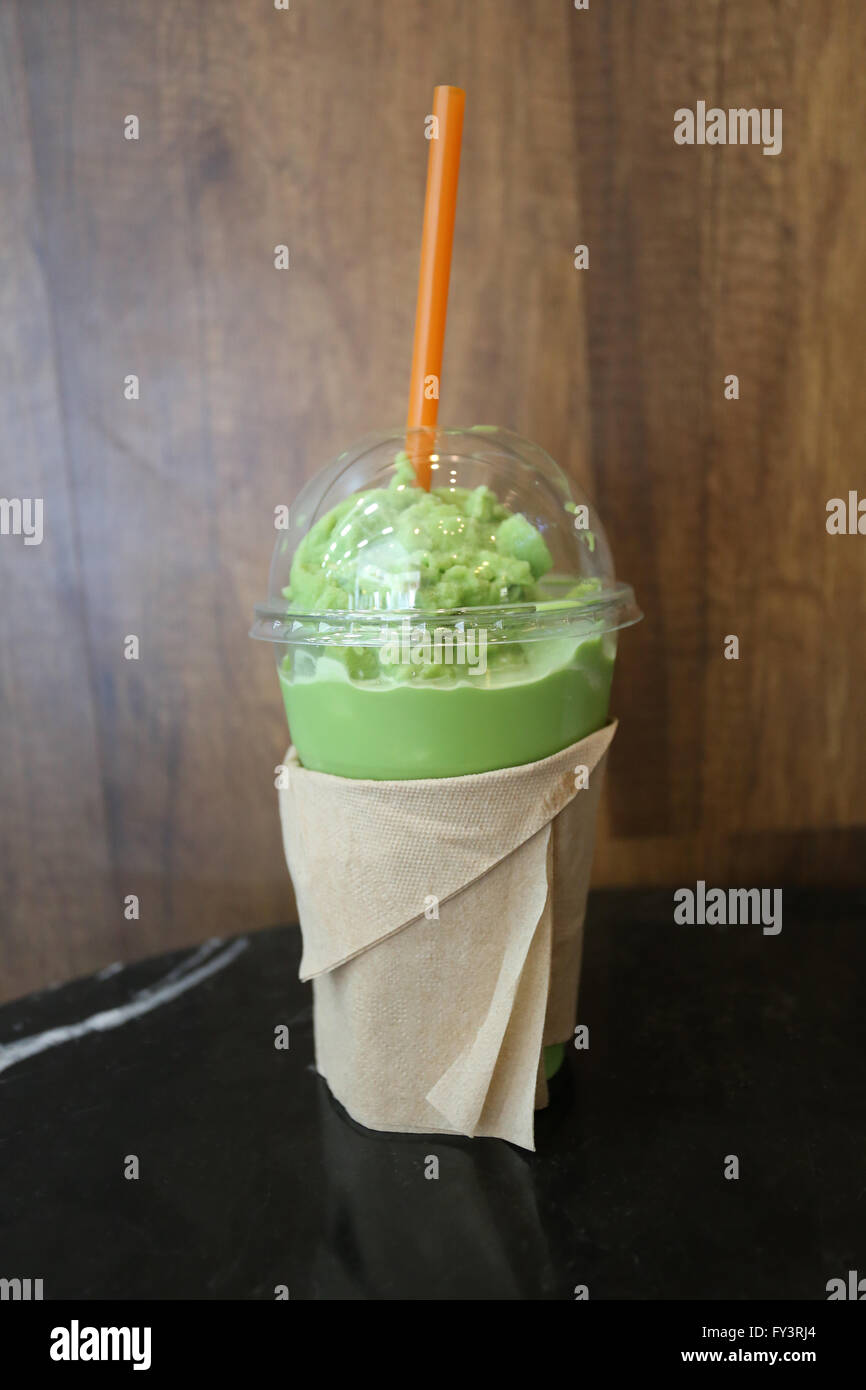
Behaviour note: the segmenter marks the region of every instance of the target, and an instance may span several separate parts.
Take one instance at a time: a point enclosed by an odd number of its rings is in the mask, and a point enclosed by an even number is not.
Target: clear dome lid
[[[509,431],[487,425],[465,429],[403,430],[366,436],[321,470],[305,485],[276,536],[267,601],[257,606],[252,636],[282,644],[380,646],[400,623],[460,628],[484,626],[490,642],[519,642],[613,632],[641,619],[630,585],[616,582],[610,547],[596,509],[541,447]],[[430,491],[417,482],[427,474]]]

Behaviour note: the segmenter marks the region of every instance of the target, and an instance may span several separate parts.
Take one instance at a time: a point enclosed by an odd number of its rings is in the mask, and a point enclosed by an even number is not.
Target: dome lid
[[[416,430],[374,434],[360,440],[310,479],[289,511],[287,527],[279,530],[271,567],[268,600],[257,606],[252,636],[276,642],[327,645],[379,646],[402,625],[450,628],[485,627],[490,642],[527,641],[610,632],[635,623],[642,617],[630,586],[616,582],[610,548],[596,509],[540,446],[498,427],[477,426],[466,429]],[[419,486],[416,475],[429,470],[430,492]]]

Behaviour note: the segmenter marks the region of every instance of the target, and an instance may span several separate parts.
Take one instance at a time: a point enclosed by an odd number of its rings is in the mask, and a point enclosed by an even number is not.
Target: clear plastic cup
[[[303,488],[276,540],[267,601],[257,607],[252,636],[273,642],[292,740],[303,766],[342,777],[387,780],[452,777],[530,763],[562,750],[606,723],[618,633],[641,619],[631,587],[615,580],[610,548],[595,508],[540,447],[502,428],[477,426],[467,429],[402,431],[367,436],[315,475]],[[545,1049],[548,1077],[560,1065],[562,1046]],[[416,485],[418,466],[430,466],[431,492]]]
[[[536,761],[574,743],[606,722],[618,631],[641,618],[630,586],[616,582],[608,542],[596,511],[541,448],[504,429],[478,427],[415,432],[408,445],[414,460],[430,461],[431,494],[416,486],[404,431],[367,437],[322,470],[303,489],[276,540],[267,602],[258,606],[252,635],[273,642],[292,739],[303,766],[340,776],[384,780],[455,776]]]

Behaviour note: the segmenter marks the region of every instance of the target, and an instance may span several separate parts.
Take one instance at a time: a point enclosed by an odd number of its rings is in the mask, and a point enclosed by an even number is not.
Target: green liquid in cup
[[[543,535],[523,514],[504,505],[488,486],[457,487],[445,453],[442,486],[427,493],[417,488],[406,454],[399,455],[390,484],[353,493],[321,516],[302,539],[292,560],[290,584],[282,590],[289,614],[302,614],[303,637],[290,634],[278,670],[293,742],[304,767],[336,776],[379,781],[455,777],[535,762],[556,753],[602,727],[607,720],[616,634],[588,620],[579,635],[550,635],[555,610],[574,610],[583,596],[598,596],[598,579],[566,579],[568,594],[550,580],[553,560]],[[406,612],[430,630],[439,615],[476,611],[475,623],[492,622],[490,633],[465,620],[476,636],[485,631],[484,661],[463,652],[458,664],[388,655],[381,639],[355,647],[339,640],[339,614],[346,613],[346,636],[355,631],[351,613]],[[523,632],[507,639],[496,611],[511,611],[525,604]],[[545,1048],[545,1073],[550,1078],[562,1063],[563,1044]],[[327,616],[330,636],[317,645],[317,615]],[[592,549],[596,541],[589,532],[582,541]]]
[[[491,675],[467,676],[449,684],[418,680],[398,682],[352,680],[340,664],[327,658],[319,659],[313,679],[292,679],[283,666],[280,670],[281,684],[293,741],[304,767],[345,777],[380,780],[453,777],[524,764],[548,757],[598,729],[606,722],[613,666],[612,645],[602,636],[578,644],[549,641],[526,645],[530,663],[525,678],[518,680]]]

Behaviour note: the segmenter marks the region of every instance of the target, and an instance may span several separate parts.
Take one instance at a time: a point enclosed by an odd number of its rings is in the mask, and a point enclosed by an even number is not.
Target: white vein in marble
[[[157,983],[138,992],[125,1004],[95,1014],[79,1022],[50,1029],[38,1034],[0,1045],[0,1073],[17,1063],[46,1050],[90,1034],[114,1029],[171,1001],[231,964],[249,945],[249,938],[239,938],[214,955],[216,948],[221,944],[219,940],[209,941],[192,953]]]

